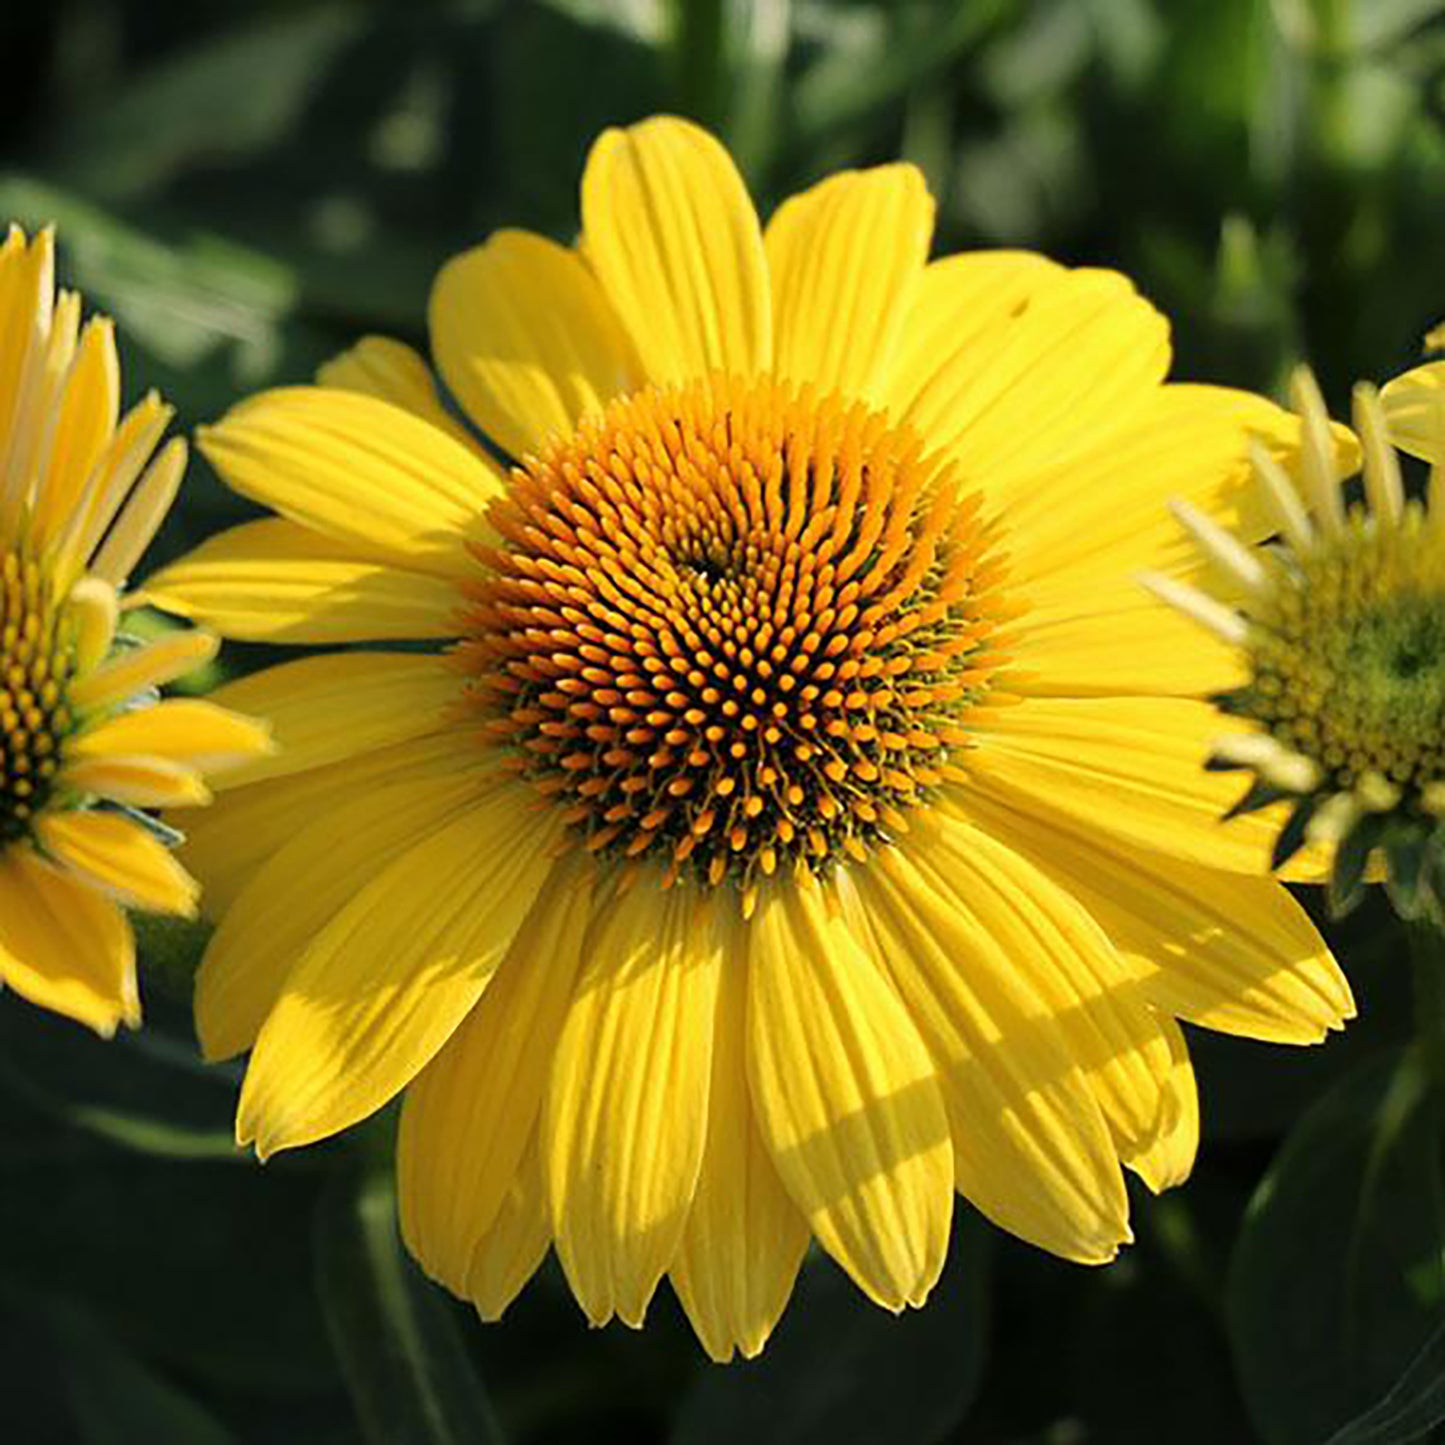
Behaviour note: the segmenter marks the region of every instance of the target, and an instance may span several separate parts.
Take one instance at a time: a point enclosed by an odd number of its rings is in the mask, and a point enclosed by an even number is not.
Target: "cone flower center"
[[[1244,708],[1289,747],[1319,762],[1342,789],[1373,772],[1407,789],[1422,788],[1445,773],[1445,537],[1413,507],[1399,527],[1377,528],[1358,513],[1344,534],[1302,557],[1275,563],[1281,571],[1269,605],[1252,620],[1253,678],[1244,695]]]
[[[60,763],[61,744],[73,724],[63,693],[70,662],[58,639],[58,617],[46,573],[16,550],[0,552],[0,849],[26,835],[36,815],[46,807]]]
[[[866,407],[773,383],[715,378],[682,387],[649,389],[619,401],[514,471],[510,494],[488,517],[499,540],[476,551],[488,574],[476,583],[459,657],[471,677],[469,695],[494,737],[514,749],[520,767],[596,853],[664,860],[669,883],[685,872],[712,886],[736,883],[749,910],[758,879],[785,867],[818,872],[906,829],[906,816],[955,768],[949,758],[970,741],[969,716],[988,691],[998,658],[1001,564],[974,497],[960,493],[947,463],[926,457],[917,439]]]

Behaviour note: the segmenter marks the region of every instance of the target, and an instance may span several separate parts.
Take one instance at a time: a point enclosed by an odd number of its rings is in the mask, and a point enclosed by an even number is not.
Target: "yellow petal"
[[[550,435],[568,435],[578,419],[639,384],[642,373],[633,346],[596,278],[575,251],[524,231],[500,231],[482,245],[453,259],[439,273],[431,294],[429,318],[433,350],[445,380],[478,427],[514,458],[536,451]]]
[[[92,472],[110,441],[118,419],[120,380],[113,325],[107,318],[93,318],[85,327],[64,390],[54,427],[46,470],[34,500],[33,522],[37,546],[44,547],[58,538],[82,503]]]
[[[541,1171],[537,1130],[533,1131],[489,1229],[477,1242],[463,1293],[472,1300],[483,1322],[496,1322],[502,1315],[542,1261],[552,1240]]]
[[[783,1186],[754,1121],[746,1074],[746,1020],[747,978],[744,966],[727,966],[721,974],[706,1141],[696,1191],[669,1275],[688,1316],[711,1359],[726,1364],[737,1350],[748,1359],[761,1351],[786,1304],[809,1240],[808,1225]],[[745,956],[739,948],[735,964]]]
[[[225,792],[205,813],[184,817],[185,841],[178,856],[204,884],[206,912],[212,918],[221,917],[259,868],[299,832],[360,794],[409,777],[422,777],[476,766],[475,741],[455,727],[321,767]]]
[[[408,738],[436,732],[445,724],[447,709],[460,697],[461,681],[440,657],[426,654],[359,651],[307,657],[266,669],[219,688],[212,696],[217,704],[270,722],[276,747],[271,754],[229,771],[221,786],[231,789],[318,768],[351,756],[378,750]]]
[[[1381,400],[1386,415],[1390,441],[1403,451],[1436,465],[1445,464],[1445,361],[1432,361],[1394,378],[1382,389]]]
[[[901,852],[962,916],[971,914],[993,948],[956,955],[977,975],[979,991],[1020,990],[1030,1009],[1052,1020],[1063,1048],[1081,1070],[1100,1105],[1115,1149],[1126,1164],[1148,1152],[1160,1137],[1174,1133],[1181,1104],[1173,1089],[1174,1052],[1147,1000],[1147,968],[1119,955],[1098,923],[1074,897],[1030,861],[986,832],[944,813],[887,858],[896,865]],[[1011,1047],[1006,1035],[997,1047]]]
[[[413,348],[391,338],[370,335],[322,365],[317,372],[318,385],[368,395],[401,408],[441,430],[473,452],[490,469],[496,470],[496,465],[472,435],[445,409],[426,361]]]
[[[67,745],[67,756],[80,759],[99,759],[116,755],[141,754],[165,758],[205,772],[233,767],[272,749],[269,727],[207,701],[179,698],[166,700],[149,707],[121,712],[83,733]]]
[[[1041,255],[1024,251],[984,250],[946,256],[925,266],[889,370],[885,393],[895,410],[904,410],[933,382],[945,357],[955,358],[955,366],[971,355],[978,371],[986,366],[988,352],[1026,310],[1036,296],[1054,286],[1067,274],[1065,268]]]
[[[1248,664],[1244,654],[1148,592],[1130,572],[1114,578],[1061,587],[1038,582],[1009,652],[1020,671],[1016,687],[1031,696],[1070,697],[1114,697],[1131,694],[1195,698],[1239,686],[1248,680]]]
[[[724,147],[699,127],[672,117],[656,117],[629,128],[607,130],[595,141],[583,175],[581,200],[585,254],[632,338],[648,378],[673,383],[717,370],[748,376],[766,368],[771,355],[768,283],[759,224],[742,180]]]
[[[252,1142],[260,1157],[327,1137],[366,1117],[393,1098],[427,1064],[480,997],[545,878],[557,828],[536,813],[531,789],[511,784],[493,789],[486,798],[395,859],[366,883],[317,936],[288,974],[281,996],[260,1032],[243,1087],[237,1123],[238,1143]]]
[[[887,384],[892,409],[934,447],[948,448],[961,462],[966,474],[987,486],[990,498],[1004,499],[1039,466],[1056,462],[1125,425],[1151,398],[1169,365],[1168,327],[1162,317],[1116,272],[1077,270],[1049,276],[1038,286],[1031,275],[1021,278],[1029,288],[1007,308],[990,310],[990,324],[967,339],[943,345],[925,366],[916,362],[917,343],[903,342],[904,359]],[[942,305],[955,314],[974,294],[973,278],[960,266],[956,273],[965,299]],[[919,305],[949,288],[949,273],[931,284],[927,273]]]
[[[251,1047],[300,956],[339,910],[401,853],[428,836],[473,800],[486,781],[460,769],[438,775],[361,787],[275,840],[272,850],[227,910],[208,946],[197,976],[194,1008],[198,1035],[207,1058],[226,1059]]]
[[[91,811],[75,811],[42,815],[35,827],[43,849],[74,873],[98,887],[122,904],[160,913],[194,917],[198,887],[167,848],[141,826],[115,814]]]
[[[1261,499],[1250,459],[1251,442],[1260,442],[1281,464],[1290,465],[1299,457],[1299,420],[1263,398],[1222,387],[1171,384],[1154,390],[1118,431],[1060,459],[1045,459],[1023,486],[998,497],[1010,535],[1011,579],[1033,600],[1047,607],[1062,606],[1070,598],[1086,602],[1094,580],[1125,581],[1144,568],[1170,572],[1193,566],[1197,550],[1169,510],[1170,499],[1181,498],[1232,532],[1254,542],[1266,538],[1276,527]]]
[[[1170,1049],[1171,1063],[1165,1084],[1175,1103],[1171,1121],[1145,1149],[1137,1152],[1126,1161],[1154,1194],[1179,1185],[1189,1177],[1198,1151],[1200,1128],[1199,1103],[1197,1085],[1183,1034],[1172,1019],[1161,1015],[1158,1023]]]
[[[210,794],[195,769],[166,758],[115,754],[102,758],[81,759],[65,766],[60,775],[63,784],[77,793],[99,797],[138,808],[171,808],[203,805],[210,800]]]
[[[217,534],[148,581],[143,599],[187,618],[203,621],[227,636],[241,640],[320,645],[362,641],[456,637],[456,613],[462,598],[454,584],[433,575],[405,570],[387,561],[363,558],[349,545],[281,518],[244,524]]]
[[[45,229],[28,242],[19,228],[11,224],[0,252],[0,490],[3,486],[12,444],[20,430],[15,411],[21,392],[27,362],[36,346],[43,346],[49,327],[54,296],[53,235]]]
[[[477,567],[463,545],[467,539],[485,537],[482,510],[503,491],[498,474],[452,436],[400,408],[367,395],[322,387],[296,387],[264,392],[239,404],[219,423],[200,432],[202,450],[233,490],[275,509],[281,515],[355,548],[360,555],[383,556],[409,567],[446,576],[471,576]]]
[[[971,786],[1045,820],[1057,819],[1132,848],[1158,851],[1203,867],[1263,875],[1268,872],[1270,854],[1280,821],[1275,808],[1224,823],[1220,820],[1241,789],[1237,777],[1204,769],[1212,741],[1231,730],[1229,722],[1207,703],[1177,698],[1119,698],[1073,699],[1029,698],[1020,706],[993,711],[979,747],[969,758]]]
[[[723,903],[684,886],[663,892],[651,874],[604,907],[587,936],[575,995],[561,1032],[541,1120],[542,1164],[558,1256],[578,1301],[594,1325],[616,1316],[639,1327],[658,1282],[673,1259],[698,1177],[706,1131],[717,991],[721,970],[739,961],[722,955],[725,936],[712,915]]]
[[[49,868],[27,848],[13,846],[0,855],[0,982],[35,1004],[71,1018],[108,1037],[121,1021],[133,1027],[140,1022],[140,1004],[136,986],[134,946],[129,924],[116,906],[96,891]]]
[[[428,1274],[464,1295],[475,1249],[494,1226],[531,1141],[582,954],[582,941],[592,907],[592,859],[582,855],[558,862],[483,997],[432,1062],[406,1091],[398,1140],[399,1201],[403,1238]]]
[[[1024,967],[1034,946],[1021,919],[991,890],[964,897],[921,866],[913,850],[895,849],[856,877],[858,894],[879,951],[938,1066],[952,1132],[958,1189],[999,1226],[1051,1252],[1082,1263],[1106,1263],[1129,1238],[1128,1204],[1116,1151],[1100,1103],[1064,1032]]]
[[[765,897],[752,924],[748,1010],[748,1071],[756,1119],[779,1174],[819,1241],[875,1302],[894,1310],[923,1303],[937,1278],[946,1253],[952,1207],[953,1173],[948,1123],[937,1073],[912,1020],[878,964],[854,935],[823,888],[785,887]]]
[[[822,391],[837,391],[855,399],[873,400],[912,305],[927,255],[935,208],[921,173],[912,165],[900,164],[839,173],[784,203],[770,220],[765,235],[774,319],[774,373],[782,379],[815,383]]]
[[[68,700],[74,708],[88,710],[123,702],[149,689],[163,686],[211,660],[218,650],[218,640],[210,634],[191,629],[184,629],[169,633],[148,644],[120,652],[94,671],[76,680],[68,689]]]
[[[1146,970],[1145,989],[1154,1007],[1204,1027],[1279,1043],[1314,1043],[1355,1015],[1349,984],[1304,910],[1277,881],[1211,870],[1131,846],[1128,842],[1076,822],[1064,825],[976,795],[963,802],[967,815],[1023,853],[1083,903],[1124,953]]]

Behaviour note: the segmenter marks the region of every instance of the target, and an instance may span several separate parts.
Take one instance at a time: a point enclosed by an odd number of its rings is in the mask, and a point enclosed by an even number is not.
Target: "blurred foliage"
[[[1356,376],[1385,377],[1409,362],[1445,307],[1445,0],[450,0],[370,5],[287,0],[56,0],[0,10],[8,84],[0,95],[0,214],[59,225],[65,278],[121,322],[127,392],[160,386],[189,429],[259,385],[307,379],[320,360],[368,331],[422,342],[429,280],[444,259],[502,223],[570,235],[582,156],[598,129],[663,108],[697,116],[728,140],[765,207],[831,169],[906,156],[923,167],[940,202],[938,249],[1018,245],[1127,270],[1176,322],[1177,375],[1274,390],[1297,358],[1311,359],[1337,405]],[[1087,1272],[1029,1251],[961,1211],[948,1273],[927,1311],[895,1321],[865,1305],[827,1264],[813,1260],[764,1360],[723,1372],[704,1365],[673,1300],[660,1295],[646,1333],[588,1332],[550,1265],[499,1326],[484,1328],[422,1278],[400,1250],[375,1147],[333,1144],[258,1168],[228,1144],[236,1073],[199,1066],[184,1006],[198,935],[146,932],[148,1030],[108,1045],[0,997],[0,1376],[7,1438],[29,1445],[252,1445],[504,1441],[974,1442],[1043,1445],[1140,1442],[1376,1445],[1425,1437],[1445,1415],[1445,1221],[1439,1079],[1414,1035],[1403,936],[1373,904],[1331,933],[1362,999],[1361,1022],[1322,1050],[1293,1051],[1192,1034],[1204,1101],[1205,1147],[1189,1188],[1135,1204],[1139,1242],[1114,1268]],[[199,461],[159,549],[170,555],[240,514]]]

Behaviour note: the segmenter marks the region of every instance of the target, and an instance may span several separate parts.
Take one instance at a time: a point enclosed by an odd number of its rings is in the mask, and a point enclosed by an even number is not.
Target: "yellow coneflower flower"
[[[122,906],[185,915],[195,912],[195,886],[162,840],[165,830],[136,809],[205,803],[202,770],[249,759],[267,745],[263,728],[206,702],[170,701],[147,707],[152,691],[213,655],[215,639],[193,631],[180,631],[144,646],[117,639],[118,592],[170,506],[185,467],[185,443],[173,438],[154,455],[172,412],[153,392],[118,421],[119,375],[112,325],[101,317],[80,325],[80,297],[55,290],[52,236],[47,230],[30,241],[13,226],[0,249],[0,984],[106,1034],[140,1019],[133,940]]]
[[[309,387],[269,392],[237,407],[202,443],[232,486],[281,513],[216,538],[154,581],[155,595],[238,636],[306,644],[427,639],[440,648],[354,649],[287,663],[228,688],[229,700],[275,719],[282,751],[246,774],[192,839],[190,857],[225,913],[198,980],[198,1028],[215,1057],[251,1049],[237,1132],[264,1154],[334,1134],[406,1090],[398,1155],[403,1232],[427,1270],[494,1318],[553,1246],[588,1317],[638,1324],[665,1273],[712,1356],[758,1352],[782,1309],[811,1236],[882,1306],[921,1304],[943,1265],[955,1190],[1006,1229],[1074,1261],[1103,1262],[1130,1236],[1121,1160],[1157,1189],[1184,1178],[1197,1145],[1196,1092],[1177,1018],[1268,1039],[1314,1042],[1352,1012],[1347,986],[1300,908],[1267,876],[1268,832],[1217,828],[1223,783],[1197,766],[1215,723],[1200,695],[1230,676],[1231,655],[1140,592],[1134,573],[1175,556],[1163,498],[1180,489],[1231,523],[1247,500],[1246,430],[1290,454],[1297,428],[1266,401],[1214,388],[1167,385],[1167,325],[1122,277],[1006,251],[926,261],[934,209],[919,173],[905,164],[839,175],[782,205],[764,233],[727,153],[696,127],[665,117],[601,136],[585,168],[579,247],[505,231],[445,267],[431,297],[432,341],[442,375],[478,430],[516,463],[499,467],[440,406],[422,359],[394,342],[366,341]]]
[[[1363,448],[1364,504],[1346,508],[1334,479],[1333,450],[1323,402],[1309,372],[1297,373],[1293,396],[1304,422],[1307,506],[1267,454],[1255,457],[1260,489],[1273,513],[1281,544],[1265,550],[1250,546],[1181,502],[1174,509],[1232,589],[1227,601],[1175,581],[1154,579],[1154,590],[1239,648],[1249,664],[1247,682],[1219,697],[1221,708],[1254,726],[1218,742],[1212,766],[1252,772],[1256,777],[1235,812],[1286,802],[1290,810],[1273,854],[1280,865],[1308,841],[1333,848],[1329,895],[1337,912],[1358,901],[1372,857],[1380,857],[1389,894],[1403,917],[1445,916],[1445,555],[1445,364],[1435,363],[1396,379],[1381,394],[1365,382],[1354,389],[1354,420]],[[1427,503],[1407,499],[1392,438],[1402,447],[1434,464]]]

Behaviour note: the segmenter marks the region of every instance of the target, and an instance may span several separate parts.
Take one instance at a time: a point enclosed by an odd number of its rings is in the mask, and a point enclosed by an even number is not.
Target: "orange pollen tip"
[[[663,861],[670,882],[684,875],[754,900],[759,880],[782,870],[815,876],[904,832],[906,812],[926,803],[954,751],[970,746],[969,717],[994,684],[1001,565],[975,496],[961,492],[951,462],[927,454],[914,434],[861,404],[760,378],[713,377],[681,386],[649,388],[619,400],[513,470],[509,490],[488,518],[501,543],[477,554],[484,575],[467,583],[467,629],[456,650],[473,678],[465,696],[485,717],[484,737],[513,751],[523,770],[597,856]]]

